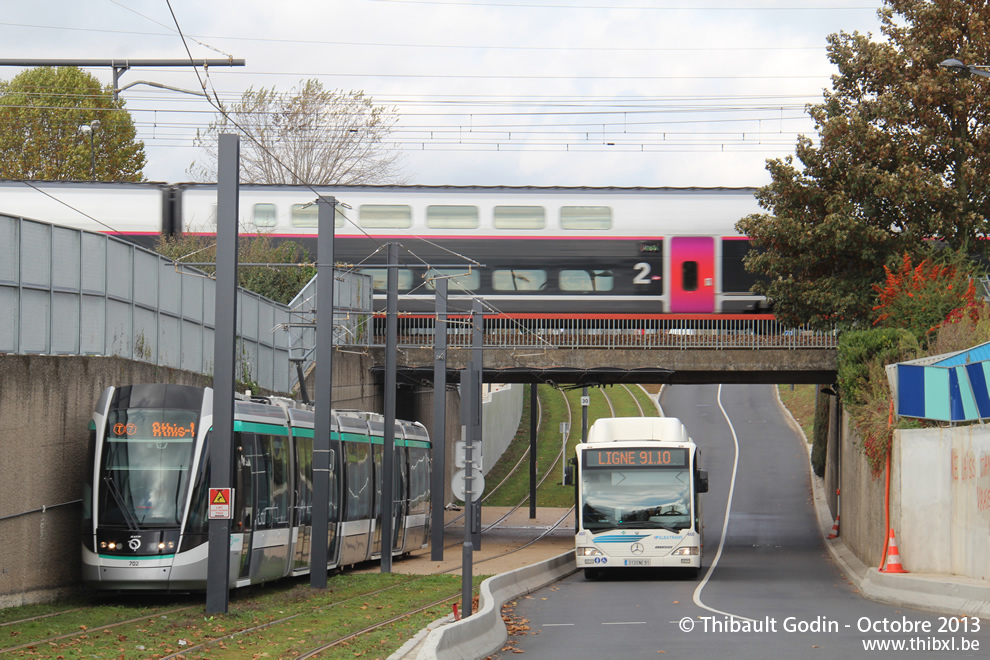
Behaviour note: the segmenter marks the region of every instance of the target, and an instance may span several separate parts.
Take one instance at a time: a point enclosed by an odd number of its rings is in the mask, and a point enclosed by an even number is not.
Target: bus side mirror
[[[707,470],[698,469],[696,475],[696,491],[699,493],[706,493],[709,489],[709,479]]]
[[[576,464],[576,458],[570,458],[565,466],[564,471],[564,485],[569,486],[574,485],[574,471]]]

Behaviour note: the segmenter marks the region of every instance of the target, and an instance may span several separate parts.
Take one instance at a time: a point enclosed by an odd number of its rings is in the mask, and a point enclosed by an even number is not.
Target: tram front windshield
[[[691,527],[690,473],[687,468],[651,468],[637,467],[625,469],[613,468],[584,469],[582,480],[582,527],[594,533],[621,528],[653,528],[677,531]]]
[[[198,415],[195,411],[133,408],[110,410],[102,456],[99,489],[99,523],[106,525],[122,525],[132,529],[149,526],[172,526],[180,524],[194,451]]]

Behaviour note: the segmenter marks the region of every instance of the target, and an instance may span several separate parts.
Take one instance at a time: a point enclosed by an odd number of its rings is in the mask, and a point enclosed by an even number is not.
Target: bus
[[[567,481],[575,486],[577,511],[576,548],[576,567],[584,570],[586,579],[594,579],[610,569],[630,567],[680,568],[696,577],[701,566],[703,544],[701,494],[708,491],[708,473],[699,468],[700,451],[679,419],[654,417],[600,418],[590,428],[587,442],[578,444],[575,458],[571,459]]]

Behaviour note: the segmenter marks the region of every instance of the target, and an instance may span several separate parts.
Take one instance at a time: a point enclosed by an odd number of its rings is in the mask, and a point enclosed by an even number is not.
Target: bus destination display
[[[668,448],[664,449],[644,448],[590,449],[583,452],[585,468],[657,467],[688,467],[688,450],[683,448]]]

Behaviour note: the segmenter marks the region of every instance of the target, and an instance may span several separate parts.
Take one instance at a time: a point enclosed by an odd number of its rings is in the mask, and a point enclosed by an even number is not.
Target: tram
[[[107,388],[100,396],[90,426],[87,481],[84,492],[82,547],[84,581],[95,589],[129,591],[197,591],[206,589],[208,539],[209,443],[213,411],[213,389],[179,385],[140,384]],[[235,402],[233,496],[230,547],[230,588],[310,573],[310,549],[312,537],[314,412],[290,400],[276,397],[254,398],[239,395]],[[331,425],[331,460],[327,571],[380,558],[383,520],[382,483],[384,420],[380,414],[334,410]],[[421,423],[395,421],[394,505],[390,508],[394,556],[427,546],[429,540],[431,455],[429,434]]]
[[[700,450],[690,437],[681,421],[675,418],[631,417],[598,419],[589,429],[588,442],[577,445],[568,480],[576,487],[576,501],[579,513],[576,537],[576,564],[590,580],[612,569],[627,567],[654,567],[686,569],[696,576],[701,567],[703,540],[701,494],[708,491],[708,473],[699,467]]]

